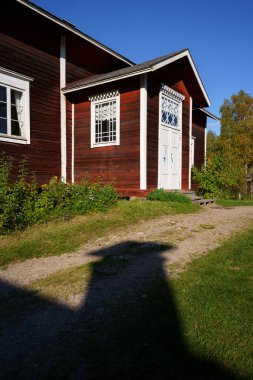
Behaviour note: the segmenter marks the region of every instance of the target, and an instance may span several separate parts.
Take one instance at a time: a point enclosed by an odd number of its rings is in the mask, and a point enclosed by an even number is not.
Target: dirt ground
[[[113,307],[125,300],[134,306],[140,297],[146,297],[142,289],[159,276],[169,278],[184,270],[186,263],[218,246],[225,240],[252,223],[253,217],[253,207],[224,208],[215,205],[204,207],[201,213],[167,216],[138,224],[83,245],[78,251],[55,257],[33,259],[11,265],[5,269],[0,270],[0,371],[2,379],[35,379],[64,378],[61,374],[57,377],[56,372],[60,366],[65,366],[63,356],[67,354],[68,364],[67,368],[72,374],[66,378],[75,379],[90,378],[85,375],[90,363],[79,357],[78,340],[85,333],[91,348],[97,326],[105,325],[105,331],[110,324]],[[68,268],[75,267],[93,261],[102,261],[109,255],[123,259],[127,256],[126,265],[121,265],[116,272],[104,271],[103,275],[92,275],[80,294],[72,294],[66,299],[49,299],[43,294],[29,291],[27,287],[37,280]],[[82,340],[81,345],[85,344]]]
[[[55,272],[87,263],[99,259],[94,253],[103,248],[107,248],[107,253],[111,255],[113,245],[126,243],[132,241],[142,244],[146,244],[147,242],[173,245],[173,248],[163,252],[164,262],[165,267],[169,268],[173,264],[174,271],[180,271],[188,261],[220,245],[220,243],[249,224],[253,219],[253,207],[242,207],[226,208],[215,205],[209,206],[203,206],[202,212],[193,214],[165,216],[157,219],[143,222],[139,224],[95,240],[88,243],[80,247],[78,251],[70,253],[63,254],[59,256],[44,258],[33,258],[20,263],[14,264],[4,269],[0,270],[0,280],[5,281],[14,286],[22,286],[27,285],[38,279],[45,277]]]

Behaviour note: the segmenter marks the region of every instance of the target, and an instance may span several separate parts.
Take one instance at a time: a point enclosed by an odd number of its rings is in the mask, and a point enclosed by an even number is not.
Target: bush
[[[173,202],[189,203],[191,202],[189,198],[183,195],[176,192],[169,192],[162,189],[158,189],[153,191],[148,194],[147,199],[153,201]]]
[[[11,182],[12,163],[11,159],[3,157],[0,161],[0,232],[6,232],[24,228],[30,225],[43,222],[61,217],[70,217],[92,211],[104,211],[116,203],[118,196],[113,186],[99,183],[93,183],[87,180],[80,184],[66,184],[54,177],[48,183],[39,187],[34,176],[28,172],[26,161],[22,161],[19,166],[19,173],[16,181]]]
[[[193,167],[192,171],[193,177],[193,181],[197,182],[198,186],[197,193],[202,196],[206,198],[223,198],[225,199],[234,198],[240,189],[242,175],[240,166],[232,165],[224,160],[221,156],[217,155],[211,159],[207,160],[206,167],[204,164],[200,169]]]

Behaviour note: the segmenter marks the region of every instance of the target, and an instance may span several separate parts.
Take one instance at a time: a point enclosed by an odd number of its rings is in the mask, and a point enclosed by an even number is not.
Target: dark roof
[[[80,87],[86,86],[90,84],[94,84],[98,82],[105,81],[109,81],[115,78],[127,76],[136,73],[144,71],[150,69],[154,66],[164,61],[188,50],[189,49],[182,49],[182,50],[153,59],[145,62],[121,69],[116,70],[111,72],[93,76],[88,78],[78,80],[67,85],[63,90],[64,92],[68,92],[68,90],[76,89]]]
[[[66,20],[61,19],[49,12],[30,1],[26,0],[16,0],[17,2],[22,4],[39,13],[45,17],[49,18],[49,19],[72,32],[77,35],[86,40],[96,45],[104,50],[109,53],[122,60],[130,65],[134,64],[135,63],[131,61],[122,55],[118,53],[101,43],[79,30],[72,24]]]

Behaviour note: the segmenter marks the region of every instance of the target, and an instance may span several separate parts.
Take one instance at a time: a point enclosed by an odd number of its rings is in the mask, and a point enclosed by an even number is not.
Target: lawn
[[[53,355],[55,361],[53,372],[56,378],[68,378],[78,367],[83,365],[84,357],[87,368],[87,379],[193,379],[226,380],[253,379],[253,320],[252,316],[253,304],[253,255],[253,226],[249,230],[228,241],[202,258],[195,259],[180,276],[170,281],[165,278],[162,267],[159,278],[144,288],[131,289],[117,303],[116,308],[109,298],[106,302],[107,308],[113,310],[109,318],[96,316],[92,321],[92,327],[87,334],[84,326],[77,325],[78,334],[65,335],[58,346],[54,344],[49,350],[48,354]],[[105,258],[102,262],[87,264],[81,267],[70,269],[35,282],[31,290],[39,291],[46,286],[46,294],[54,298],[59,285],[59,292],[68,295],[71,290],[80,290],[84,280],[98,277],[104,282],[101,266],[111,266],[120,272],[128,265],[127,261],[120,264],[118,258]],[[105,270],[106,284],[113,289],[113,271],[111,279]],[[87,305],[85,312],[87,317],[91,311]]]
[[[118,205],[106,212],[100,212],[87,214],[83,216],[76,217],[70,220],[51,222],[46,224],[33,226],[23,231],[16,232],[9,235],[4,235],[0,236],[0,266],[4,266],[16,261],[21,261],[35,257],[44,257],[51,256],[73,251],[83,244],[92,239],[104,236],[109,233],[118,231],[136,223],[159,217],[165,215],[172,215],[182,213],[196,212],[201,209],[194,204],[188,203],[145,201],[135,201],[131,202],[127,201],[120,201]]]
[[[253,206],[253,199],[245,200],[231,200],[219,199],[221,200],[217,200],[216,203],[222,206],[227,207],[247,206]]]
[[[158,280],[149,288],[128,296],[128,301],[122,303],[115,316],[110,330],[106,322],[102,326],[94,324],[97,338],[93,337],[92,342],[82,347],[83,353],[87,356],[90,367],[90,378],[131,379],[216,379],[253,379],[253,319],[252,315],[253,305],[253,254],[253,228],[210,252],[207,256],[195,260],[180,277],[170,282],[162,278]],[[103,347],[100,340],[101,334],[104,338]]]

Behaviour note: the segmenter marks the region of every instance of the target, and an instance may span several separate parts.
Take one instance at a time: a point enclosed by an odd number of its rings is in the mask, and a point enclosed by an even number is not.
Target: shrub
[[[162,189],[158,189],[153,191],[148,194],[147,199],[153,201],[173,202],[189,203],[191,202],[190,199],[182,194],[175,192],[171,192],[165,191]]]
[[[19,172],[18,177],[15,181],[11,181],[12,162],[10,158],[3,157],[0,161],[0,231],[5,232],[21,229],[36,223],[41,223],[53,219],[61,217],[70,217],[79,214],[83,214],[90,211],[104,211],[116,203],[118,196],[113,186],[99,183],[93,183],[87,180],[80,184],[65,184],[56,177],[52,177],[48,184],[45,184],[39,187],[34,176],[28,172],[26,161],[22,161],[19,166]]]
[[[206,166],[204,165],[199,169],[194,166],[192,170],[193,176],[193,181],[197,182],[198,186],[197,193],[202,196],[206,198],[221,197],[227,199],[235,197],[235,194],[237,194],[240,188],[240,179],[242,175],[240,167],[235,165],[236,164],[231,165],[227,162],[226,162],[221,156],[217,155],[211,159],[207,160]]]

